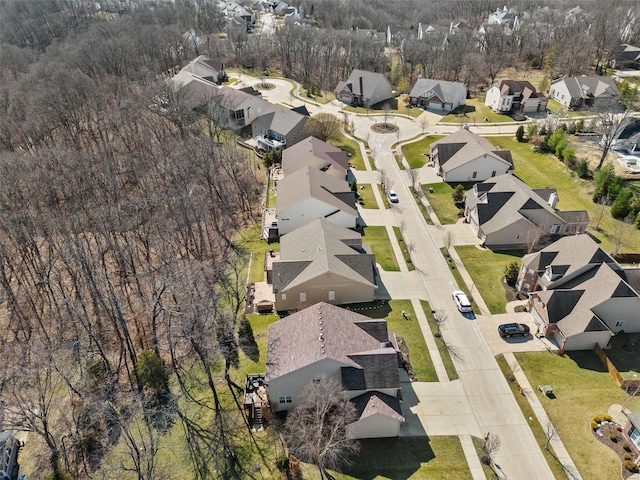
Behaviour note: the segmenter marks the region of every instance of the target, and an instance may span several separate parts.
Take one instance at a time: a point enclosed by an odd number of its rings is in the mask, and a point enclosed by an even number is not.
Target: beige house
[[[282,154],[282,168],[285,176],[289,175],[300,169],[310,166],[334,176],[342,179],[346,179],[349,166],[349,162],[347,153],[336,147],[315,137],[308,137],[285,149]]]
[[[464,84],[457,82],[419,78],[416,82],[410,92],[409,95],[411,105],[434,110],[449,112],[464,104],[467,96],[467,89]]]
[[[393,437],[398,435],[403,418],[400,406],[399,352],[395,335],[387,330],[386,320],[370,318],[327,303],[321,302],[291,315],[269,325],[268,332],[265,380],[268,386],[267,392],[273,411],[290,410],[299,405],[303,391],[309,382],[325,377],[335,379],[341,383],[347,399],[354,402],[358,414],[357,420],[348,427],[349,435],[353,438]]]
[[[276,200],[276,210],[279,234],[284,235],[319,218],[323,218],[334,224],[347,228],[355,229],[358,215],[355,205],[355,194],[349,186],[346,180],[337,178],[312,167],[308,167],[298,170],[279,181]]]
[[[582,76],[578,77],[567,77],[554,80],[551,84],[548,97],[568,108],[589,108],[603,103],[607,104],[611,104],[617,100],[620,95],[617,87],[612,77],[598,76]]]
[[[517,249],[526,249],[536,244],[540,238],[548,236],[563,236],[584,233],[589,222],[587,211],[559,211],[554,208],[559,200],[556,190],[550,188],[533,190],[514,176],[509,174],[498,176],[477,184],[466,193],[465,206],[465,218],[476,234],[488,248]]]
[[[383,74],[362,70],[354,69],[347,80],[339,82],[334,92],[337,99],[345,103],[356,106],[370,107],[393,97],[392,85]]]
[[[636,283],[636,270],[625,270],[587,235],[577,235],[562,238],[538,252],[523,257],[523,264],[516,286],[518,290],[530,294],[530,311],[541,333],[552,339],[562,350],[575,350],[592,349],[596,343],[603,348],[609,343],[611,336],[621,332],[640,332],[640,297],[632,284]]]
[[[272,263],[272,271],[267,273],[267,279],[271,277],[276,311],[285,311],[310,305],[323,301],[338,304],[370,302],[374,300],[377,287],[376,282],[375,257],[363,243],[359,233],[334,224],[325,219],[318,219],[293,231],[282,237],[280,245],[280,259]]]
[[[445,182],[477,182],[486,180],[497,175],[510,174],[513,170],[513,161],[509,150],[498,150],[486,139],[463,128],[458,131],[447,136],[431,144],[430,157],[437,172]]]

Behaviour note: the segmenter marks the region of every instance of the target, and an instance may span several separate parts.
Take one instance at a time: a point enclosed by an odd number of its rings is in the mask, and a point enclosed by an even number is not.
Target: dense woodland
[[[472,30],[502,2],[473,0],[304,0],[296,2],[311,19],[312,26],[285,26],[272,37],[225,31],[226,23],[215,6],[205,0],[166,2],[93,2],[74,0],[8,0],[0,3],[0,309],[0,427],[27,431],[44,447],[33,478],[121,478],[123,468],[139,479],[171,478],[171,471],[159,471],[158,452],[161,436],[171,427],[181,424],[194,478],[239,478],[250,474],[235,434],[245,426],[239,409],[220,398],[237,398],[237,390],[229,375],[243,346],[244,254],[232,241],[254,218],[262,189],[252,162],[232,144],[213,142],[193,112],[184,110],[165,85],[169,72],[202,53],[221,60],[228,66],[280,73],[309,85],[331,89],[355,67],[385,72],[408,87],[417,74],[466,82],[471,86],[486,85],[503,67],[520,64],[545,69],[553,75],[580,73],[609,63],[629,8],[640,9],[635,1],[582,2],[591,20],[568,21],[562,13],[549,13],[543,26],[524,25],[518,41],[495,28],[488,31],[481,50]],[[352,27],[386,29],[387,25],[414,26],[420,21],[440,26],[462,21],[468,26],[449,36],[444,50],[444,32],[424,42],[407,41],[394,69],[382,46],[349,34]],[[101,463],[118,444],[123,456],[116,474]],[[560,9],[562,2],[525,2],[518,7],[532,11],[542,3]],[[192,29],[203,41],[195,46],[182,35]],[[627,40],[640,41],[640,21]]]

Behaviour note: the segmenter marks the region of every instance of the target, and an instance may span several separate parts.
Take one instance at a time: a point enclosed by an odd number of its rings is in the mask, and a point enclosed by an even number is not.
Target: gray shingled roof
[[[466,197],[467,205],[470,209],[477,208],[478,218],[482,231],[487,235],[498,231],[518,221],[524,220],[532,222],[526,212],[533,207],[537,210],[544,209],[548,214],[556,219],[559,224],[566,222],[547,202],[524,183],[510,174],[505,174],[494,177],[486,181],[476,185],[480,199],[476,197],[474,189],[469,190]],[[579,211],[580,215],[576,214],[577,218],[588,218],[586,212]],[[566,218],[569,212],[564,212]]]
[[[404,418],[402,415],[400,403],[399,399],[380,392],[368,392],[350,400],[355,404],[358,419],[363,419],[378,414],[388,416],[404,423]]]
[[[276,212],[282,212],[299,203],[309,198],[317,199],[355,217],[357,213],[355,206],[355,194],[351,190],[346,180],[340,179],[312,167],[308,166],[288,175],[278,183],[278,194],[276,198]]]
[[[371,254],[364,251],[362,243],[362,238],[359,233],[334,224],[324,219],[318,219],[283,236],[280,245],[280,260],[273,263],[273,284],[274,292],[284,292],[288,289],[307,282],[322,275],[331,274],[353,282],[375,286],[375,257]]]
[[[345,176],[349,165],[347,154],[337,147],[313,137],[309,137],[285,149],[282,155],[282,163],[284,174],[287,175],[299,169],[309,165],[323,171],[336,170]]]
[[[337,94],[346,88],[356,95],[362,95],[364,99],[370,99],[378,84],[383,83],[387,85],[391,89],[392,85],[383,74],[358,69],[354,69],[346,81],[339,82],[335,90]],[[362,82],[363,92],[360,88],[360,79],[362,76]]]
[[[425,96],[430,90],[442,101],[446,103],[453,103],[460,97],[465,98],[467,93],[467,89],[465,85],[461,83],[442,80],[426,79],[418,79],[410,92],[409,96],[413,98],[417,98]]]
[[[619,92],[612,77],[596,76],[583,76],[579,77],[572,77],[560,78],[551,83],[551,87],[560,83],[565,83],[572,98],[580,99],[578,98],[586,99],[604,97],[619,97]]]
[[[513,168],[513,162],[510,151],[496,151],[493,145],[489,141],[482,137],[473,133],[463,128],[458,131],[443,138],[433,143],[431,146],[432,152],[435,148],[437,151],[438,164],[446,173],[465,164],[485,154]]]
[[[372,382],[380,388],[398,388],[400,384],[398,371],[397,352],[392,346],[387,346],[369,334],[359,326],[360,322],[369,323],[371,319],[360,314],[329,304],[321,302],[284,318],[269,325],[268,330],[266,365],[266,381],[285,375],[325,359],[331,359],[342,364],[348,377],[350,371],[357,371],[364,381],[356,384],[365,389],[374,388],[366,382]],[[378,361],[371,358],[378,356],[382,359]],[[378,320],[382,324],[386,326],[385,320]]]

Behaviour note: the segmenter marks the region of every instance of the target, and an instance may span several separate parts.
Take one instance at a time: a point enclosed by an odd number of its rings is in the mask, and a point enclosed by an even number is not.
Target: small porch
[[[270,415],[270,406],[267,395],[266,384],[264,374],[248,374],[246,379],[244,395],[244,407],[247,418],[254,431],[261,431],[263,428],[263,422],[264,416]]]

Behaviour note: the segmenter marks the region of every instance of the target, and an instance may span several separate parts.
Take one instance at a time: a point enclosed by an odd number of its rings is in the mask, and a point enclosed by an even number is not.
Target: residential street
[[[392,121],[400,128],[400,134],[377,134],[370,129],[373,124],[381,120],[380,116],[347,114],[355,126],[355,136],[367,139],[376,169],[384,171],[400,201],[386,211],[376,189],[375,194],[381,210],[360,210],[364,222],[371,225],[402,226],[405,242],[413,244],[412,260],[417,270],[408,273],[401,255],[396,254],[401,265],[401,272],[381,272],[382,285],[380,296],[394,298],[427,299],[433,308],[445,312],[447,320],[442,329],[444,338],[449,346],[460,379],[449,382],[441,367],[441,361],[425,319],[419,320],[441,381],[437,383],[410,383],[407,379],[403,384],[404,407],[409,409],[401,435],[456,435],[460,438],[474,479],[486,478],[471,443],[471,436],[483,437],[488,433],[497,434],[502,445],[494,456],[497,478],[524,480],[546,480],[554,477],[529,426],[532,420],[524,417],[494,357],[497,353],[545,349],[544,344],[536,339],[508,343],[499,338],[495,330],[499,322],[527,315],[513,313],[492,317],[481,299],[477,299],[483,314],[472,320],[459,313],[450,295],[457,287],[448,265],[439,250],[445,232],[451,229],[454,244],[479,244],[468,225],[461,224],[452,226],[427,225],[408,187],[408,175],[399,169],[391,149],[393,144],[420,136],[423,131],[419,121],[403,116],[395,116]],[[278,87],[262,93],[272,102],[297,106],[304,102],[290,95],[292,85],[289,81],[268,79]],[[470,130],[487,135],[514,134],[517,124],[472,126]],[[311,114],[321,111],[331,113],[342,119],[342,104],[335,101],[322,107],[304,101]],[[359,183],[379,183],[379,173],[371,171],[353,171]],[[461,127],[434,125],[430,122],[424,133],[428,134],[453,132]],[[557,453],[576,478],[581,478],[567,454]],[[430,167],[424,167],[421,180],[439,181]],[[394,250],[398,250],[394,236],[390,235]],[[259,83],[254,79],[248,83]]]

